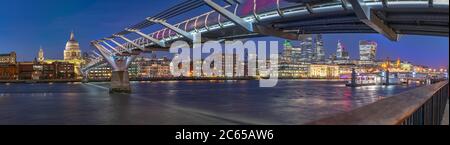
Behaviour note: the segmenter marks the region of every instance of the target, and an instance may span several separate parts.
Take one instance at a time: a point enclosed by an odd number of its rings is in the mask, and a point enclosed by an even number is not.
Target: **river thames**
[[[88,124],[101,125],[194,125],[260,124],[281,125],[287,124],[291,125],[302,124],[339,113],[345,112],[372,103],[389,96],[414,88],[416,86],[369,86],[354,88],[346,87],[342,81],[285,80],[279,82],[277,86],[272,88],[259,88],[259,81],[173,81],[151,82],[132,82],[133,94],[109,94],[108,83],[90,83],[86,84],[78,83],[6,84],[0,84],[0,124],[21,124],[30,125],[55,124],[84,125]]]

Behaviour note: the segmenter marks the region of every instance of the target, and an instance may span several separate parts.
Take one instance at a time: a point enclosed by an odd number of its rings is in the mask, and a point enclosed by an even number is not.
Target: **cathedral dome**
[[[74,34],[75,33],[71,32],[70,38],[69,40],[66,44],[65,50],[78,50],[80,49],[78,41],[75,40]]]
[[[71,32],[70,38],[66,45],[64,52],[64,60],[81,60],[81,52],[80,47],[78,41],[75,40],[74,34],[75,33]]]

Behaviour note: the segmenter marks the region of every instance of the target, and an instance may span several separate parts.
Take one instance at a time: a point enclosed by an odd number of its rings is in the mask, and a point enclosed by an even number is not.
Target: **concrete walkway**
[[[442,120],[442,125],[449,125],[449,103],[447,103],[446,109],[444,115],[443,122]]]

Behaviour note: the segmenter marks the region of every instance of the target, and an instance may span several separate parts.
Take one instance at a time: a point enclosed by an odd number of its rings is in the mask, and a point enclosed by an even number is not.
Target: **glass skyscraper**
[[[315,44],[316,45],[315,48],[316,48],[315,51],[314,60],[318,62],[326,61],[325,60],[325,54],[324,45],[323,41],[322,36],[323,35],[320,34],[316,35]]]
[[[291,42],[286,40],[284,43],[284,50],[282,54],[281,59],[279,66],[279,77],[284,78],[300,78],[307,77],[308,69],[309,66],[308,63],[302,60],[304,55],[303,54],[302,48],[298,47],[294,47]]]
[[[378,46],[376,42],[372,41],[363,40],[359,42],[360,52],[360,60],[363,61],[375,61],[376,57],[377,46]]]
[[[312,35],[307,35],[307,36],[300,40],[300,48],[302,49],[301,60],[302,61],[307,62],[311,62],[313,59],[315,55],[315,51],[313,43],[313,39]]]
[[[339,60],[348,60],[350,59],[349,54],[345,49],[345,47],[341,41],[338,41],[337,48],[336,59]]]

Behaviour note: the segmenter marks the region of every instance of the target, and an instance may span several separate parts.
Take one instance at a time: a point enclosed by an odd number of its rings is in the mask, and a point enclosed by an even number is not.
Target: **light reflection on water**
[[[367,86],[356,88],[345,87],[344,82],[332,81],[306,81],[282,80],[275,88],[259,88],[259,81],[182,81],[132,82],[133,94],[120,94],[110,95],[107,90],[108,84],[104,83],[89,84],[75,83],[31,84],[0,84],[0,124],[176,124],[291,124],[300,124],[338,113],[349,111],[355,108],[375,102],[383,98],[412,88],[405,86]]]

